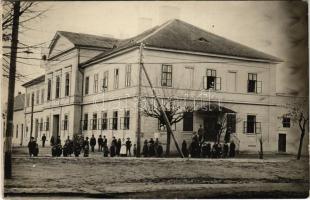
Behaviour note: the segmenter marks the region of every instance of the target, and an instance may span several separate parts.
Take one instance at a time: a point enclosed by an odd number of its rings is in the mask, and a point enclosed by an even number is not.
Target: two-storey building
[[[34,95],[35,102],[33,112],[34,136],[39,138],[43,132],[48,138],[52,135],[60,135],[63,141],[69,135],[71,139],[74,134],[82,134],[89,137],[93,134],[97,137],[104,134],[110,142],[113,136],[125,139],[129,137],[132,141],[136,142],[137,131],[138,99],[142,97],[142,107],[146,105],[153,96],[145,75],[140,69],[143,64],[158,95],[161,100],[171,97],[177,99],[181,106],[192,106],[192,111],[184,113],[184,119],[173,126],[176,138],[180,145],[183,140],[190,142],[193,132],[198,130],[200,124],[204,127],[206,134],[213,138],[219,120],[225,118],[230,129],[233,133],[231,139],[237,143],[240,151],[250,151],[255,152],[259,151],[258,135],[263,137],[264,151],[296,153],[299,137],[298,127],[291,123],[290,119],[280,118],[288,111],[282,106],[289,101],[303,99],[297,97],[281,96],[276,93],[276,65],[282,60],[221,37],[179,20],[172,20],[129,39],[121,40],[88,35],[65,32],[57,32],[51,45],[45,64],[46,71],[45,75],[25,84],[26,90],[26,103],[25,107],[26,121],[26,126],[30,126],[31,107],[30,96]],[[166,140],[165,128],[154,118],[142,115],[141,120],[141,140],[153,138],[158,138],[165,146]],[[222,111],[213,113],[210,107]],[[138,83],[141,76],[141,84]]]

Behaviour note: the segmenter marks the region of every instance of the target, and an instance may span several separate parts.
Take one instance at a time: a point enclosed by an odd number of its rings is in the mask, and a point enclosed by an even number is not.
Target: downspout
[[[80,50],[78,47],[77,51],[78,49],[78,62],[77,67],[79,72],[81,73],[82,77],[81,95],[80,103],[81,105],[80,122],[80,128],[81,134],[82,136],[83,129],[82,118],[83,120],[82,116],[83,118],[83,97],[84,89],[83,91],[84,87],[84,73],[82,69],[80,69]]]

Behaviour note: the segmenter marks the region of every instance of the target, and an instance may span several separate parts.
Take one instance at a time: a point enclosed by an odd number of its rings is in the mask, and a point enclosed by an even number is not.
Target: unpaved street
[[[63,157],[53,158],[47,154],[36,158],[27,158],[25,151],[17,151],[13,160],[13,179],[5,181],[5,193],[9,196],[41,196],[58,197],[62,196],[89,197],[132,198],[136,197],[143,198],[215,198],[250,197],[254,198],[269,197],[306,197],[308,193],[308,160],[297,161],[293,158],[269,159],[264,160],[252,159],[200,159],[160,158],[104,158],[97,153],[88,158]]]

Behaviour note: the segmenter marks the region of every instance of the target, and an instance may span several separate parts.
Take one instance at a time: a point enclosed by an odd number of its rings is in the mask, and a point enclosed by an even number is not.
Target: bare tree
[[[289,109],[289,112],[284,115],[283,116],[283,117],[287,117],[291,119],[293,123],[297,123],[300,131],[300,135],[299,146],[297,156],[297,160],[299,160],[301,156],[303,141],[306,131],[307,126],[308,128],[309,116],[306,106],[308,103],[308,99],[305,99],[305,100],[298,102],[293,103],[291,104],[287,104],[285,107]]]
[[[166,114],[171,126],[172,126],[183,120],[185,111],[186,112],[193,112],[193,106],[189,105],[186,105],[182,106],[180,101],[173,97],[170,97],[166,98],[161,98],[162,102],[162,106]],[[161,113],[159,105],[155,104],[154,98],[145,98],[146,102],[142,109],[142,112],[144,116],[154,118],[159,120],[160,126],[161,126],[165,127],[165,123],[163,114]],[[166,155],[169,156],[170,152],[171,134],[167,129],[167,138]]]

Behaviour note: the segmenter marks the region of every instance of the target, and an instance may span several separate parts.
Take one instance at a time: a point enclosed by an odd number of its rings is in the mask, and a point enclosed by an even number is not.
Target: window
[[[83,130],[87,130],[88,124],[88,114],[86,114],[88,113],[84,114],[83,128]]]
[[[112,128],[113,130],[117,130],[118,126],[117,127],[118,123],[118,112],[116,111],[113,112],[112,124]]]
[[[227,130],[228,128],[231,132],[232,133],[236,133],[236,114],[234,114],[228,113],[227,116]]]
[[[47,96],[47,100],[51,100],[51,79],[49,79],[48,82],[48,87]]]
[[[204,89],[209,90],[207,89],[221,90],[221,78],[216,76],[216,70],[211,69],[207,69],[207,76],[203,77],[203,85]]]
[[[108,88],[108,71],[105,71],[103,75],[102,84],[102,89],[101,87],[102,91],[106,91]]]
[[[119,85],[119,69],[114,69],[114,89],[118,89]]]
[[[183,115],[183,131],[193,131],[193,112],[184,112]]]
[[[95,113],[93,114],[92,125],[92,130],[97,130],[97,113]]]
[[[30,96],[29,92],[26,96],[26,106],[29,107],[30,105]]]
[[[254,115],[247,115],[247,121],[244,122],[244,133],[251,134],[257,134],[261,133],[261,124],[260,122],[256,122],[256,116]]]
[[[101,126],[101,130],[106,130],[107,128],[107,114],[108,113],[104,112],[102,114],[102,121]]]
[[[43,118],[41,118],[40,121],[40,131],[43,131]]]
[[[290,128],[290,118],[288,117],[283,117],[282,122],[283,127],[286,128]]]
[[[49,117],[47,117],[46,120],[45,130],[48,131],[49,131]]]
[[[125,81],[125,87],[129,87],[131,84],[131,66],[129,63],[127,66],[126,64],[126,68]]]
[[[98,91],[98,74],[94,74],[94,88],[93,89],[94,93],[97,93]]]
[[[89,77],[86,77],[85,80],[85,94],[86,96],[89,92]]]
[[[44,101],[44,89],[42,89],[41,92],[41,102],[43,105]]]
[[[172,86],[172,65],[162,65],[162,69],[161,82],[161,86],[173,87]]]
[[[16,138],[18,138],[18,125],[16,125]]]
[[[123,126],[124,124],[123,129],[125,130],[129,130],[130,124],[130,111],[125,111],[124,121]]]
[[[60,78],[58,75],[56,78],[56,89],[55,98],[59,98],[60,96]]]
[[[40,96],[40,90],[37,90],[36,93],[36,103],[37,105],[41,102],[39,102]]]
[[[255,73],[248,73],[248,93],[261,93],[262,89],[262,83],[261,81],[257,81],[257,74]]]
[[[65,78],[65,96],[69,96],[70,82],[70,80],[69,73],[66,73]]]
[[[66,115],[68,114],[64,115],[63,126],[63,130],[68,130],[68,115]]]

